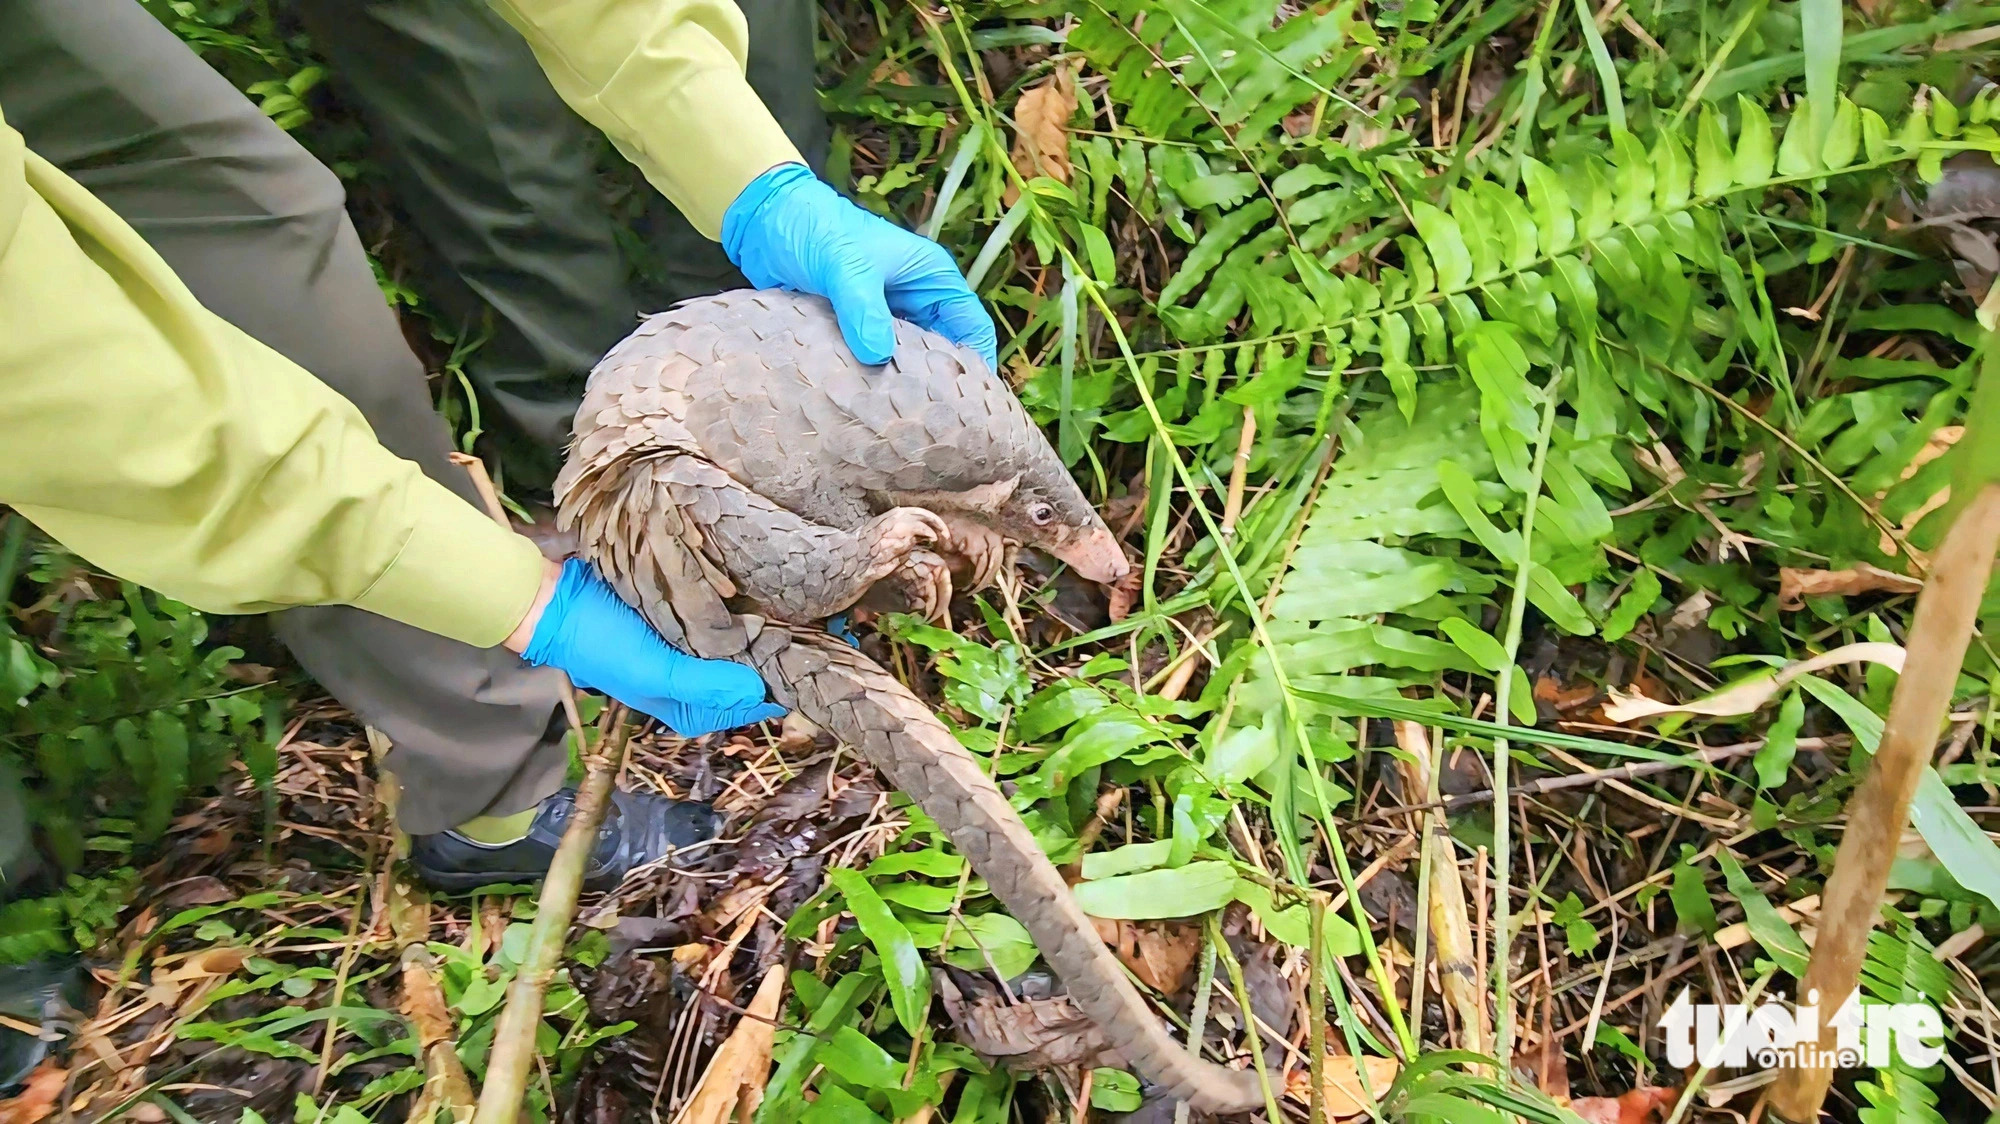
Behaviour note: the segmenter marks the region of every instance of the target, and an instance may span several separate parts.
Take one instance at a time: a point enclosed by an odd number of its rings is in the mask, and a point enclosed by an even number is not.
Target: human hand
[[[598,690],[663,722],[679,734],[690,737],[783,716],[785,708],[766,702],[764,681],[752,668],[729,661],[700,659],[675,650],[584,561],[572,558],[558,569],[552,565],[536,604],[505,644],[531,663],[563,669],[577,687]]]
[[[826,297],[832,304],[848,346],[863,364],[888,363],[895,349],[893,316],[940,334],[979,353],[992,369],[996,364],[997,336],[992,320],[966,282],[951,255],[935,242],[899,227],[848,201],[801,164],[786,164],[770,169],[751,182],[729,207],[722,222],[722,241],[726,254],[755,286],[782,288]]]

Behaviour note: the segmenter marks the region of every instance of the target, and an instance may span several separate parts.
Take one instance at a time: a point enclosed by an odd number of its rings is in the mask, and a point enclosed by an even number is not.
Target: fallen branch
[[[1462,1048],[1475,1053],[1487,1053],[1489,1024],[1471,941],[1472,927],[1468,917],[1465,891],[1453,841],[1443,817],[1433,808],[1423,812],[1425,845],[1432,849],[1428,870],[1428,921],[1435,949],[1441,991],[1458,1019]],[[1422,724],[1400,720],[1393,725],[1398,745],[1410,756],[1398,759],[1408,793],[1429,797],[1437,793],[1428,734]],[[1417,964],[1412,970],[1422,974],[1425,965]]]
[[[1847,824],[1824,893],[1819,933],[1799,995],[1830,1015],[1852,995],[1918,782],[1935,749],[2000,543],[2000,484],[1988,483],[1961,512],[1937,550],[1910,629],[1906,667],[1897,682],[1883,736],[1863,780],[1847,805]],[[1817,1120],[1833,1075],[1830,1066],[1816,1065],[1783,1069],[1771,1092],[1770,1105],[1779,1117],[1800,1122]],[[1799,1050],[1800,1055],[1829,1056],[1838,1030],[1824,1017],[1817,1051]]]
[[[519,1114],[536,1057],[536,1032],[542,1020],[545,993],[563,954],[567,934],[574,919],[586,869],[609,801],[613,781],[622,766],[630,725],[623,721],[624,706],[608,702],[599,723],[600,749],[586,756],[586,776],[578,790],[575,810],[559,844],[540,893],[526,952],[507,994],[504,1009],[497,1020],[484,1083],[473,1120],[475,1124],[513,1124]]]

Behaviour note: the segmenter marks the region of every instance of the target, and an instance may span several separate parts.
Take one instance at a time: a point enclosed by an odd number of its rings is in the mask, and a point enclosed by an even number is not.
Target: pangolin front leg
[[[996,531],[965,516],[947,512],[943,516],[949,535],[933,548],[953,563],[951,576],[968,592],[985,588],[992,584],[1004,562],[1007,546],[1005,539]]]
[[[947,535],[945,524],[937,515],[919,508],[892,508],[851,531],[809,521],[741,485],[717,466],[693,456],[681,456],[655,475],[668,489],[674,505],[700,537],[700,551],[735,582],[737,589],[779,620],[800,623],[818,620],[848,608],[876,582],[901,569],[914,551]]]
[[[940,512],[949,534],[926,548],[912,551],[899,569],[885,579],[879,588],[885,597],[867,599],[870,607],[890,606],[893,610],[913,612],[934,623],[944,620],[955,590],[972,592],[989,587],[1004,562],[1007,544],[997,532],[960,514]]]
[[[953,567],[950,559],[936,552],[936,546],[912,551],[897,570],[878,584],[874,593],[863,601],[864,606],[879,611],[911,612],[935,624],[945,619],[953,591]]]

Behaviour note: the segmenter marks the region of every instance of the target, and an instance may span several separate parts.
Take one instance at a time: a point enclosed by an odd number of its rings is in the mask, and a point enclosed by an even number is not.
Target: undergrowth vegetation
[[[890,618],[875,651],[929,694],[993,770],[1135,977],[1217,1058],[1255,1054],[1289,1115],[1417,1121],[1742,1119],[1761,1086],[1758,1072],[1671,1071],[1657,1024],[1684,986],[1706,1003],[1792,994],[1852,790],[1881,736],[1916,590],[1946,524],[1983,342],[1999,305],[2000,142],[1994,5],[1756,0],[1402,0],[1103,0],[945,4],[839,3],[825,10],[822,87],[838,129],[828,174],[864,204],[945,242],[1001,321],[1001,366],[1142,564],[1110,597],[1039,568],[960,608],[955,630]],[[801,823],[784,860],[616,898],[580,930],[572,982],[552,992],[536,1118],[670,1118],[718,1078],[703,1068],[767,968],[790,968],[757,1124],[948,1116],[956,1124],[1160,1109],[1089,1036],[1035,965],[1034,946],[917,810],[843,804],[853,769],[741,739],[715,751],[741,787],[778,795],[743,807],[751,833]],[[178,802],[238,761],[265,831],[277,820],[281,687],[238,681],[198,615],[26,549],[15,532],[0,557],[15,608],[0,628],[1,755],[31,780],[35,820],[68,888],[0,912],[0,957],[104,942]],[[336,917],[265,931],[255,910],[330,910],[338,895],[219,899],[124,931],[127,973],[157,947],[254,949],[180,1016],[178,1036],[305,1067],[281,1108],[301,1121],[393,1119],[437,1101],[435,1039],[377,994],[414,942],[391,932],[371,842]],[[1991,702],[2000,601],[1989,601],[1862,976],[1867,1003],[1926,1001],[1944,1013],[1946,1061],[1849,1072],[1829,1111],[1870,1123],[1989,1119],[2000,1109],[1992,929],[2000,923]],[[366,154],[280,4],[172,0],[156,12],[362,189]],[[476,1079],[531,906],[496,891],[457,905],[429,952],[457,1053]],[[1748,704],[1648,711],[1764,680]],[[167,1106],[160,1072],[118,1088]],[[219,998],[290,996],[219,1019]],[[687,759],[669,747],[647,766],[671,782]]]

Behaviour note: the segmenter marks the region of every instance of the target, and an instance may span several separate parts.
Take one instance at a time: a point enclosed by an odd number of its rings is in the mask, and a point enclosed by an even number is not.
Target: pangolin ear
[[[1017,474],[1008,478],[976,486],[962,493],[964,509],[971,512],[989,515],[996,514],[1012,496],[1018,485],[1021,476]]]
[[[979,485],[960,491],[919,491],[890,493],[891,498],[900,505],[922,507],[937,512],[957,512],[986,517],[996,516],[1016,491],[1021,476],[1017,474],[1008,478]]]

